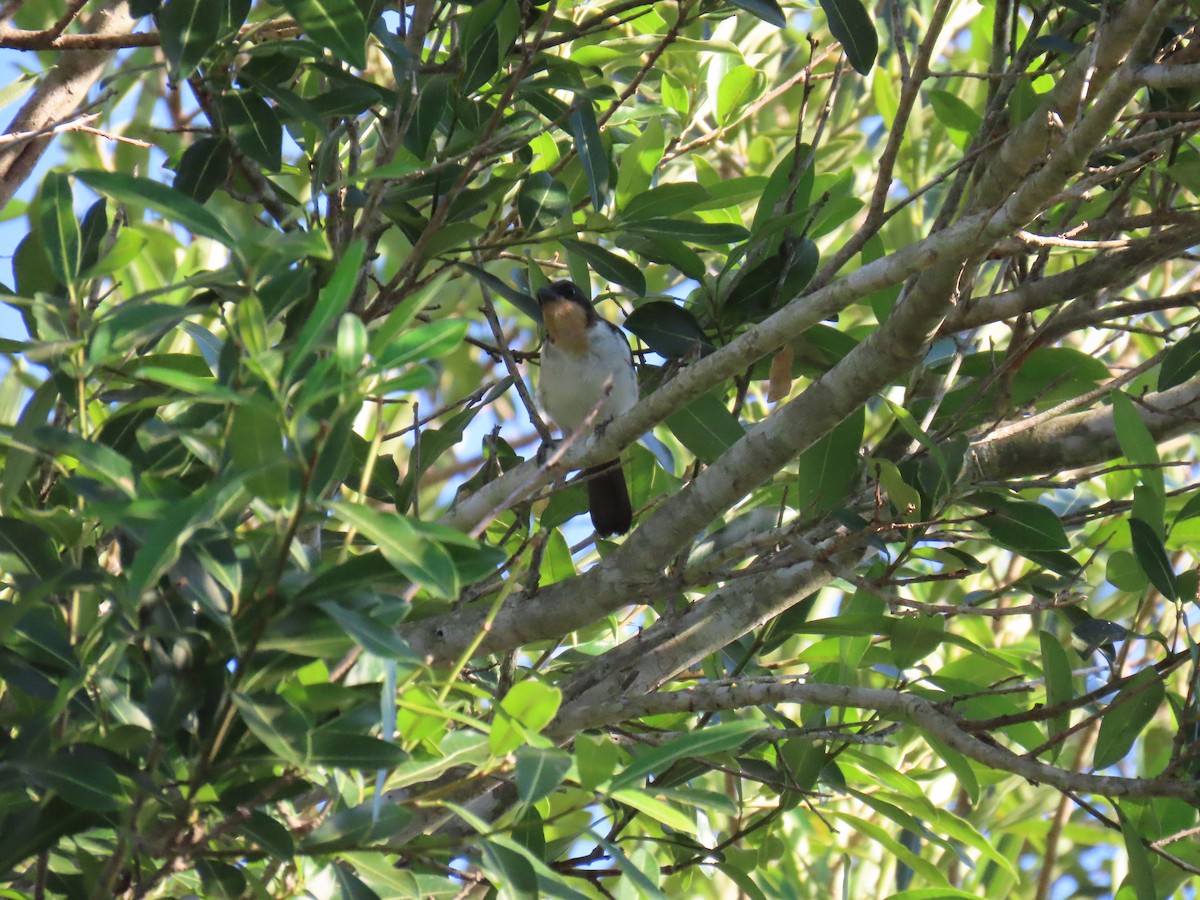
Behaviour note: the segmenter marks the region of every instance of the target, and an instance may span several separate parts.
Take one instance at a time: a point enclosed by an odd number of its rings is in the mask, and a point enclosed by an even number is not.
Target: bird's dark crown
[[[592,306],[588,299],[575,283],[567,279],[563,279],[541,288],[537,291],[537,298],[540,304],[564,300],[577,303],[585,307],[590,311]]]

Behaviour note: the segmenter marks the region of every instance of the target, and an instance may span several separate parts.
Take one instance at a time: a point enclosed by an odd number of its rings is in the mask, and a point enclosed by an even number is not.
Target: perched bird
[[[600,317],[579,287],[570,280],[561,280],[540,289],[537,294],[547,334],[541,353],[539,400],[544,411],[563,432],[575,432],[595,409],[594,426],[599,431],[615,418],[633,407],[638,399],[638,387],[629,342],[620,328]],[[591,520],[598,534],[605,537],[627,532],[633,523],[631,501],[619,458],[585,470]]]

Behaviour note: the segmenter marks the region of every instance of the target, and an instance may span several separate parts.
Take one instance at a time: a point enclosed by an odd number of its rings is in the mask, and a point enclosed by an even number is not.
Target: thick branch
[[[1017,478],[1037,474],[1061,472],[1099,464],[1122,455],[1115,429],[1111,406],[1058,417],[1027,428],[1019,421],[999,427],[986,440],[971,446],[963,475],[971,482]],[[1137,400],[1139,412],[1156,441],[1160,443],[1180,435],[1195,432],[1200,421],[1200,380],[1195,380],[1159,393],[1147,394]]]
[[[1035,783],[1046,783],[1060,790],[1116,797],[1175,797],[1191,803],[1198,802],[1196,784],[1156,779],[1098,776],[1065,770],[1016,754],[996,743],[982,741],[963,729],[963,718],[924,698],[900,691],[849,686],[790,682],[758,683],[743,685],[700,685],[680,691],[666,692],[578,706],[562,713],[548,729],[549,734],[560,739],[583,731],[652,715],[683,712],[704,712],[783,703],[800,703],[873,710],[892,720],[914,724],[962,754],[990,768],[1005,771]]]
[[[34,91],[7,128],[6,133],[21,132],[41,132],[69,119],[85,100],[87,93],[102,73],[111,55],[108,50],[84,50],[59,59]],[[0,208],[4,207],[31,173],[54,136],[47,134],[10,147],[0,147]],[[129,13],[125,0],[110,0],[99,6],[84,26],[84,35],[99,36],[123,35],[132,27],[134,20]]]

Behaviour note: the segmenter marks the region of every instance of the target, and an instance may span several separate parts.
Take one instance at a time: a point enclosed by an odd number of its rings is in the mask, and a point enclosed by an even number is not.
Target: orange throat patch
[[[556,347],[576,357],[580,357],[586,354],[588,348],[587,327],[587,312],[574,302],[564,300],[543,304],[542,309],[545,326],[551,341]]]

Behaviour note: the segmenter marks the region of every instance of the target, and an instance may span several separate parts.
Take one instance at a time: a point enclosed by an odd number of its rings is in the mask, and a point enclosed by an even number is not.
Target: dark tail
[[[595,529],[601,537],[627,533],[632,523],[632,506],[622,467],[618,460],[584,470],[583,474],[587,479],[590,516]]]

